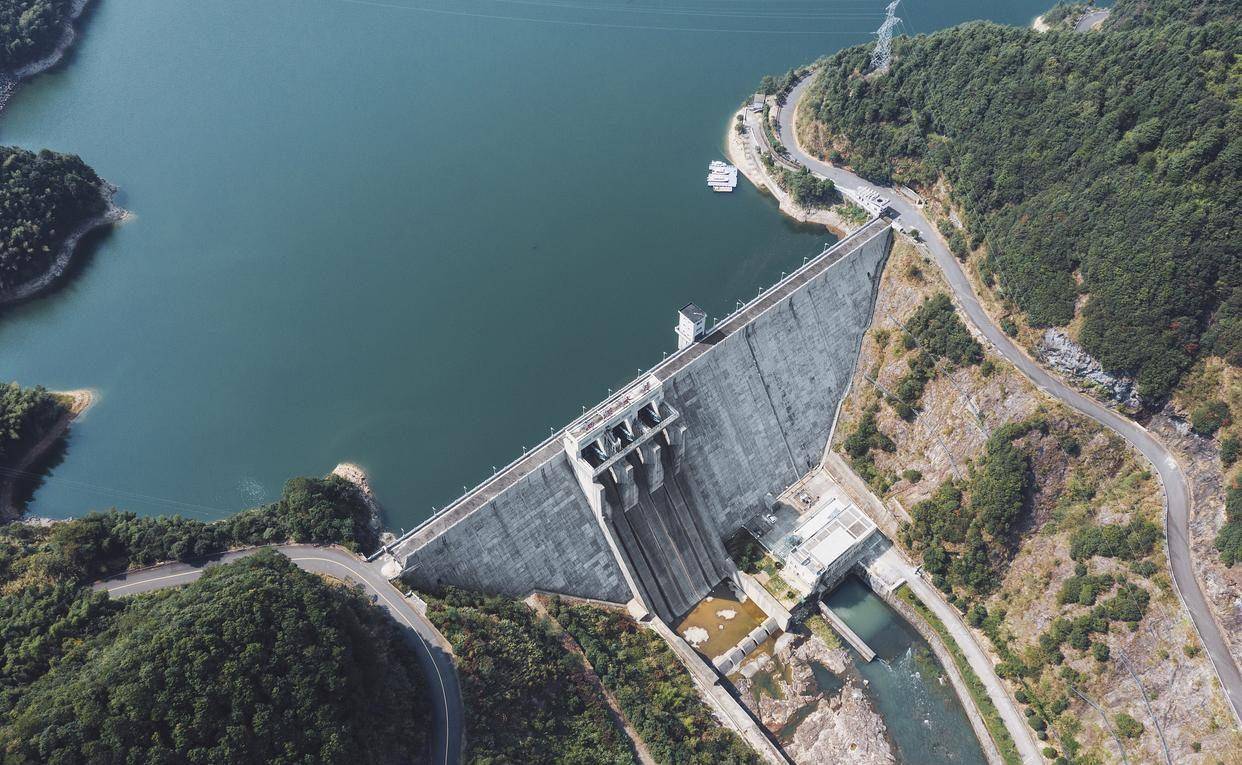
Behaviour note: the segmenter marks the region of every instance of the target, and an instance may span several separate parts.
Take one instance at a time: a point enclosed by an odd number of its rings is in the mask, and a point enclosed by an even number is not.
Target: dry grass
[[[1059,615],[1074,616],[1089,610],[1086,606],[1056,603],[1061,584],[1075,572],[1068,552],[1073,532],[1090,524],[1123,523],[1139,517],[1162,526],[1163,505],[1160,484],[1122,439],[1040,394],[1021,374],[995,356],[988,356],[996,370],[986,377],[977,366],[939,373],[924,389],[922,414],[908,424],[881,402],[877,424],[897,444],[894,453],[872,450],[877,468],[893,477],[912,467],[924,475],[917,483],[898,479],[883,498],[909,508],[935,491],[943,479],[970,474],[971,464],[982,452],[987,430],[1040,413],[1049,423],[1049,433],[1033,432],[1019,442],[1031,457],[1036,490],[1000,585],[985,601],[989,611],[1006,610],[1000,629],[1020,656]],[[1123,743],[1130,763],[1165,761],[1155,720],[1159,719],[1173,762],[1241,764],[1242,734],[1235,730],[1207,658],[1185,647],[1197,645],[1184,610],[1172,589],[1161,541],[1148,559],[1157,568],[1149,577],[1140,575],[1125,562],[1096,556],[1090,563],[1090,573],[1123,576],[1152,593],[1148,613],[1135,630],[1115,621],[1109,633],[1096,638],[1109,646],[1113,658],[1105,662],[1065,645],[1066,665],[1079,672],[1078,688],[1114,716],[1123,711],[1145,725],[1144,733]],[[946,289],[938,270],[907,242],[898,242],[882,279],[872,329],[865,336],[860,363],[832,445],[837,451],[868,405],[881,400],[875,384],[888,389],[908,370],[895,321],[904,321],[926,297]],[[1060,751],[1059,735],[1076,737],[1086,762],[1121,762],[1117,747],[1098,713],[1071,692],[1060,668],[1049,665],[1030,686],[1043,701],[1068,697],[1069,707],[1054,719],[1049,744]],[[1144,703],[1145,690],[1156,719]],[[1128,657],[1134,676],[1119,657]],[[980,644],[990,644],[980,632]]]

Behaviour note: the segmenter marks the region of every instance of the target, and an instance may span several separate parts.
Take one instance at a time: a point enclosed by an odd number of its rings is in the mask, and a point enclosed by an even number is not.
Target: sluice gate
[[[665,401],[660,380],[650,377],[634,384],[611,406],[607,406],[568,431],[562,443],[583,492],[623,572],[632,594],[649,610],[667,622],[677,621],[734,569],[717,534],[695,508],[679,477],[686,430],[678,411]]]
[[[651,486],[648,471],[635,471],[637,491],[628,493],[635,503],[626,507],[623,491],[610,478],[605,492],[603,514],[606,531],[614,537],[623,562],[634,574],[635,593],[647,608],[669,623],[674,623],[733,571],[733,566],[717,536],[686,500],[684,488],[666,455],[662,455],[664,481]]]

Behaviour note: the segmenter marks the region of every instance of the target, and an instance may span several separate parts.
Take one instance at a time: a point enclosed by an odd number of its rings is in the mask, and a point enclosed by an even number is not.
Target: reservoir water
[[[877,653],[873,662],[856,662],[859,674],[867,681],[866,692],[885,722],[899,761],[907,765],[985,765],[987,761],[952,686],[928,644],[914,628],[856,578],[849,577],[827,597],[827,604]]]
[[[727,119],[761,78],[867,39],[884,14],[880,0],[693,0],[622,2],[575,0],[95,0],[66,64],[24,86],[0,117],[0,142],[78,153],[115,185],[134,218],[96,241],[67,287],[0,315],[0,378],[57,388],[95,387],[102,398],[73,430],[69,448],[30,502],[33,514],[62,518],[106,506],[215,518],[275,497],[288,476],[325,473],[340,460],[367,467],[394,529],[408,528],[529,446],[673,347],[673,312],[690,299],[718,317],[823,247],[827,233],[792,225],[745,181],[733,195],[714,195],[703,185],[707,162],[720,157]],[[907,31],[924,32],[977,17],[1023,25],[1051,2],[907,1],[900,12]]]

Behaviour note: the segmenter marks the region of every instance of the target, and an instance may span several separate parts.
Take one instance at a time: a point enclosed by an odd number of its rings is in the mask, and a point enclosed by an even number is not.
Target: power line
[[[764,34],[857,37],[857,32],[798,29],[781,30],[773,29],[714,28],[626,24],[566,19],[543,18],[484,13],[480,12],[383,2],[379,0],[335,0],[340,3],[394,10],[417,12],[458,17],[594,28],[647,31],[659,31],[722,34]]]
[[[552,0],[489,0],[489,2],[523,6],[542,7],[608,13],[618,12],[645,15],[674,15],[727,18],[811,20],[872,19],[878,15],[873,11],[869,12],[854,11],[844,12],[816,12],[812,11],[790,12],[782,11],[753,13],[746,10],[718,10],[649,6],[611,6]]]
[[[235,509],[231,510],[118,488],[58,477],[42,473],[0,467],[0,476],[11,478],[30,478],[57,485],[88,491],[122,500],[136,501],[182,513],[214,519],[239,512]]]

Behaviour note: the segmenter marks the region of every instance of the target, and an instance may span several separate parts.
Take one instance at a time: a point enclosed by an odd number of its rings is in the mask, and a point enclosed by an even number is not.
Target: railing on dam
[[[702,339],[669,355],[647,370],[639,373],[632,382],[620,387],[618,392],[536,445],[415,527],[384,547],[380,552],[388,552],[398,547],[411,545],[412,552],[564,451],[561,436],[615,398],[622,396],[633,384],[653,375],[661,381],[667,380],[707,353],[712,347],[749,324],[814,278],[849,255],[890,225],[886,218],[877,217],[824,250],[819,254],[717,322]]]

